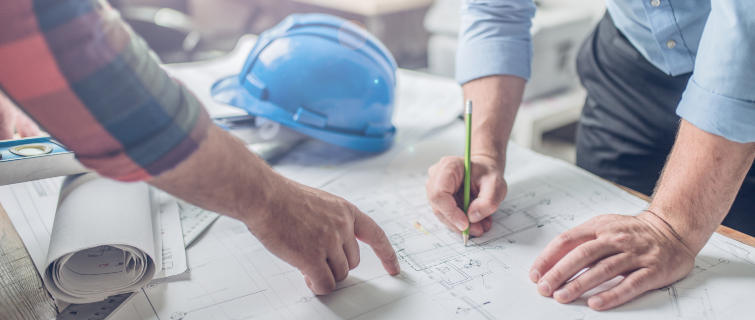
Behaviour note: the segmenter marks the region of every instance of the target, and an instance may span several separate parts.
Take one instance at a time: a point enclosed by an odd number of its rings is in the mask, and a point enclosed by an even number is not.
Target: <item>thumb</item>
[[[493,174],[489,174],[481,178],[478,196],[470,204],[468,210],[468,214],[470,222],[475,223],[480,221],[496,212],[507,192],[507,186],[503,178]]]

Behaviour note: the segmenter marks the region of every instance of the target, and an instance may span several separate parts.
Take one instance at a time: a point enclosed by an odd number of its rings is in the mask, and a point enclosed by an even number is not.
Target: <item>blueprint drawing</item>
[[[755,262],[753,248],[715,233],[697,258],[694,269],[687,277],[669,286],[650,291],[623,306],[607,312],[595,312],[585,305],[588,297],[615,284],[621,279],[614,279],[570,304],[560,304],[537,293],[527,274],[532,263],[544,247],[557,235],[597,215],[611,213],[633,215],[642,212],[647,203],[598,178],[571,165],[513,146],[509,147],[506,178],[509,187],[508,196],[493,217],[493,228],[483,236],[471,239],[469,247],[462,246],[461,236],[446,229],[431,213],[425,194],[428,167],[446,155],[460,154],[462,147],[461,123],[457,123],[418,142],[402,145],[400,149],[354,165],[348,172],[324,186],[325,190],[344,197],[378,222],[387,234],[401,262],[402,272],[393,278],[387,274],[368,246],[361,245],[361,264],[329,296],[314,296],[306,286],[300,272],[269,253],[239,222],[222,216],[187,252],[189,270],[185,273],[153,282],[136,295],[114,319],[507,319],[746,319],[755,313]]]

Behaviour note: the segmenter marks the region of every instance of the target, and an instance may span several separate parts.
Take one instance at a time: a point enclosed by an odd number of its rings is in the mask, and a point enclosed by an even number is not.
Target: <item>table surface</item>
[[[57,314],[57,309],[54,302],[42,283],[41,278],[26,249],[1,204],[0,205],[0,319],[17,319],[21,320],[44,319],[53,319]],[[755,247],[755,238],[724,226],[719,226],[716,232],[745,244]],[[644,200],[649,200],[648,196],[627,188],[619,186],[628,192]]]

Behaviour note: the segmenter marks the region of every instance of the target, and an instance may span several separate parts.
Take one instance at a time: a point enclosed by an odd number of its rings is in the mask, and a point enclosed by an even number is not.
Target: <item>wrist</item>
[[[236,215],[235,218],[244,222],[251,229],[255,226],[264,225],[266,220],[274,214],[283,204],[284,198],[292,196],[292,181],[283,177],[273,170],[266,168],[268,170],[262,170],[254,180],[250,180],[247,188],[235,191],[238,206],[234,210]]]
[[[491,146],[479,148],[472,148],[471,159],[476,162],[485,163],[490,165],[498,169],[503,173],[503,169],[506,165],[506,145],[504,144],[500,146]]]
[[[676,239],[683,244],[690,253],[695,257],[707,242],[714,231],[708,231],[708,228],[702,228],[691,225],[687,219],[679,219],[680,215],[672,213],[662,207],[651,204],[645,211],[637,217],[655,226],[658,231],[668,238],[672,239]]]
[[[504,171],[505,165],[505,154],[498,156],[493,155],[484,153],[475,153],[473,152],[471,156],[471,161],[478,164],[482,164],[486,166],[490,169],[502,175]]]

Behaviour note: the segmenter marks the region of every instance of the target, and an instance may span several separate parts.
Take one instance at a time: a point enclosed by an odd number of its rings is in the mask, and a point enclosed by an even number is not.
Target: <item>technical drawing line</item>
[[[752,262],[747,259],[741,257],[729,251],[718,246],[713,243],[709,242],[708,244],[721,250],[747,263],[755,266],[755,263]]]
[[[186,314],[204,309],[222,304],[239,299],[256,294],[267,291],[269,289],[264,289],[259,291],[244,295],[231,299],[220,302],[210,305],[200,308],[190,311],[184,313]]]
[[[540,223],[539,222],[521,229],[514,231],[510,233],[498,236],[485,241],[480,243],[475,243],[474,246],[484,246],[496,241],[507,238],[512,236],[534,228],[539,228],[545,225],[545,224],[549,224],[553,222],[560,221],[552,218]]]
[[[118,271],[106,273],[100,273],[88,274],[84,274],[76,272],[71,269],[66,265],[64,265],[66,268],[67,269],[73,273],[80,275],[103,275],[110,274],[121,273],[124,271]]]
[[[379,309],[387,306],[397,301],[407,298],[416,294],[421,293],[421,291],[419,291],[400,297],[390,301],[386,303],[373,308],[361,313],[347,319],[350,320],[355,319],[361,316],[372,312]]]
[[[39,246],[40,250],[45,253],[45,256],[47,253],[47,249],[49,248],[43,248],[41,244],[45,242],[41,241],[40,241],[38,237],[36,232],[35,231],[34,236],[34,238],[38,241],[36,241]],[[24,212],[24,218],[28,226],[34,226],[29,221],[26,213],[24,209],[25,208],[21,208],[21,211]],[[13,188],[10,188],[11,191],[17,203],[20,203],[18,196]],[[48,235],[49,236],[51,232],[47,231]],[[37,216],[39,216],[39,212],[37,212]]]
[[[146,293],[143,286],[143,288],[141,289],[152,310],[157,318],[160,320],[159,314],[157,312],[154,307],[154,306],[149,298],[149,297]]]
[[[461,300],[471,306],[470,310],[474,310],[478,312],[484,317],[489,320],[496,320],[496,318],[491,314],[482,308],[482,306],[478,305],[471,300],[470,298],[466,297],[462,297]],[[484,303],[488,305],[489,302]]]

